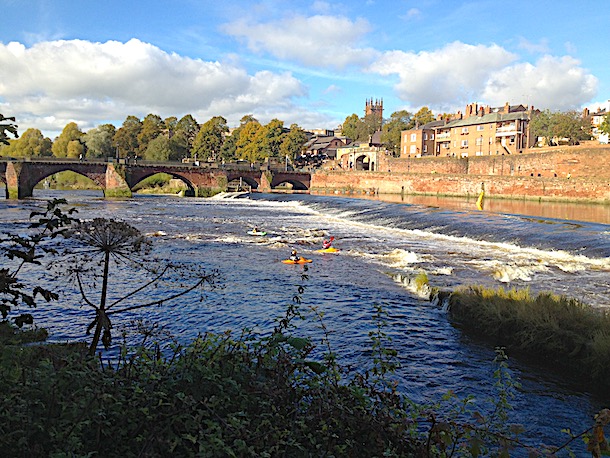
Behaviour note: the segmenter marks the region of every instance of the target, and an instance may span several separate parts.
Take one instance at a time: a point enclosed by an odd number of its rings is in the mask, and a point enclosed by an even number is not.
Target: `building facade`
[[[493,108],[472,103],[467,106],[464,113],[458,112],[451,119],[438,120],[420,127],[402,132],[401,139],[401,157],[442,156],[462,157],[488,155],[518,154],[534,145],[535,139],[530,137],[529,123],[533,109],[520,105],[512,106],[507,103],[504,107]]]

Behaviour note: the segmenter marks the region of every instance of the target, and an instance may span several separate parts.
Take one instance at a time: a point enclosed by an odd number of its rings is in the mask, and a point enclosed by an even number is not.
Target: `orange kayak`
[[[293,260],[289,259],[283,260],[280,262],[287,264],[301,264],[310,263],[313,261],[310,259],[308,259],[301,257],[300,256],[299,260]]]

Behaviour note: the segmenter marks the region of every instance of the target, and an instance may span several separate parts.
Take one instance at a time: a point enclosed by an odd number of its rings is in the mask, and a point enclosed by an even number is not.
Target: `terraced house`
[[[529,124],[532,113],[538,111],[523,105],[512,106],[507,103],[504,107],[494,108],[487,106],[480,106],[476,103],[470,103],[464,113],[459,112],[447,119],[440,118],[434,121],[410,130],[403,131],[401,135],[401,157],[444,156],[462,157],[486,155],[518,154],[534,145],[535,139],[530,136]]]

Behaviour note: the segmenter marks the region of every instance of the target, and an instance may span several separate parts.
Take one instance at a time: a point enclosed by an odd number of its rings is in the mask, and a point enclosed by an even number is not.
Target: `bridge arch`
[[[187,187],[185,194],[187,196],[195,196],[196,192],[194,184],[184,176],[178,173],[172,173],[171,171],[165,170],[162,172],[153,170],[147,173],[139,174],[128,182],[129,186],[132,191],[136,188],[137,185],[146,179],[155,175],[162,173],[169,175],[173,178],[182,181]]]

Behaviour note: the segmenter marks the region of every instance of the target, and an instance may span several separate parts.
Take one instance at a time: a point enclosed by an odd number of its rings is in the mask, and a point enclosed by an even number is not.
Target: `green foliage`
[[[599,125],[599,130],[603,133],[610,134],[610,113],[606,114],[600,126]]]
[[[390,120],[384,124],[382,131],[381,139],[387,149],[396,155],[400,152],[401,132],[410,128],[412,115],[407,110],[403,110],[392,113]]]
[[[549,110],[545,110],[532,116],[530,123],[530,128],[533,138],[540,137],[544,138],[547,145],[552,145],[565,140],[571,145],[576,144],[581,140],[586,140],[591,138],[591,128],[590,121],[577,111],[557,112],[552,112]]]
[[[3,144],[9,145],[9,134],[13,136],[14,138],[18,138],[17,128],[18,126],[14,124],[15,118],[13,117],[6,117],[0,113],[0,145]]]
[[[216,161],[220,156],[225,136],[229,130],[226,119],[220,116],[215,116],[202,125],[196,137],[192,147],[192,157],[197,157],[203,161],[211,160]]]
[[[292,161],[301,153],[303,146],[307,142],[307,137],[303,129],[296,124],[292,124],[288,133],[284,138],[280,147],[280,153],[282,157],[288,156]]]
[[[113,140],[113,146],[118,148],[118,154],[120,157],[135,156],[139,149],[138,136],[142,129],[142,122],[136,116],[128,116],[123,123],[121,128],[118,129],[115,134]]]
[[[115,152],[113,144],[113,139],[116,132],[115,126],[111,124],[104,124],[88,131],[84,136],[84,141],[87,148],[86,157],[101,158],[115,157]]]
[[[0,239],[0,253],[11,262],[0,268],[0,312],[5,321],[11,311],[21,306],[36,307],[38,295],[48,302],[58,299],[58,295],[50,290],[37,286],[27,286],[25,278],[31,279],[31,273],[26,275],[21,272],[25,265],[40,266],[45,255],[52,255],[57,253],[57,247],[51,241],[66,234],[67,227],[78,221],[70,216],[77,210],[71,209],[66,213],[60,208],[67,203],[62,199],[56,199],[48,202],[45,212],[31,212],[30,219],[39,218],[30,223],[27,235],[17,234],[1,234]],[[14,323],[19,327],[33,323],[33,319],[30,313],[23,313],[13,318]]]
[[[528,290],[491,290],[480,287],[469,287],[454,291],[449,300],[449,309],[452,317],[467,331],[492,340],[496,344],[521,352],[525,352],[555,366],[569,369],[603,386],[610,386],[610,368],[607,363],[610,356],[610,315],[602,310],[594,309],[574,299],[545,292],[532,297]]]

